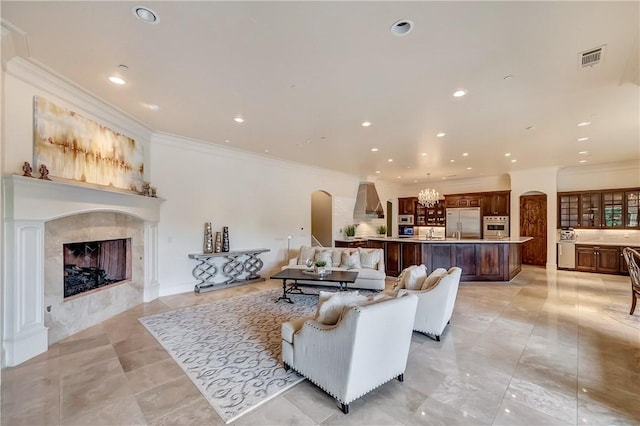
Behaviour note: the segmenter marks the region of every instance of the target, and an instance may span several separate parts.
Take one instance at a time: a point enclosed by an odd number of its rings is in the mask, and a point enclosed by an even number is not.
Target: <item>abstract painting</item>
[[[142,192],[144,165],[143,146],[131,138],[116,132],[103,125],[40,97],[35,97],[34,102],[35,111],[34,124],[34,169],[44,163],[48,168],[51,176],[138,192]]]

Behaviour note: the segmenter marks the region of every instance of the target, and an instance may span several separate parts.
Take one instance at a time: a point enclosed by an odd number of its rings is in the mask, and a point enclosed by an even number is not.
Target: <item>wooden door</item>
[[[546,195],[531,195],[520,197],[520,235],[533,237],[533,239],[523,244],[522,261],[523,264],[537,265],[545,266],[547,257],[547,200]]]

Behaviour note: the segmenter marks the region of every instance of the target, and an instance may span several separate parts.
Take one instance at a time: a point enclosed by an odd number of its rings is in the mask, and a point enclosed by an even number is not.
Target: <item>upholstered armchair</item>
[[[348,414],[351,402],[394,378],[403,381],[410,346],[414,316],[418,300],[413,294],[402,297],[385,299],[362,306],[345,307],[341,317],[335,325],[325,325],[309,317],[282,324],[282,358],[286,369],[292,368],[340,402],[343,413]]]
[[[415,294],[418,298],[418,304],[414,321],[413,330],[423,333],[439,341],[442,334],[446,326],[450,321],[454,307],[462,271],[460,267],[452,267],[438,279],[435,285],[427,289],[421,290],[402,289],[398,290],[398,297],[404,294]],[[431,275],[424,280],[426,281]]]

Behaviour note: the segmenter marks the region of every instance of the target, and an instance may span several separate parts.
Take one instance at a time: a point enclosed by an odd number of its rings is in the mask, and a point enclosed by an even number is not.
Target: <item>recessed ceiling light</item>
[[[226,143],[230,143],[230,140],[228,139],[225,140]]]
[[[417,180],[412,181],[415,183],[416,183],[419,181]]]
[[[468,92],[464,89],[459,89],[453,93],[453,96],[456,97],[462,97],[466,95],[467,93]]]
[[[372,124],[370,122],[366,121],[365,120],[362,124],[363,127],[368,127]]]
[[[577,141],[585,141],[589,140],[589,137],[580,137],[582,138],[578,138]]]
[[[109,79],[112,83],[120,85],[125,85],[126,83],[126,82],[123,78],[116,75],[113,75],[109,77]]]
[[[371,148],[372,153],[373,152],[377,152],[378,150],[378,148]]]
[[[234,121],[238,123],[243,123],[245,120],[240,116],[238,116],[234,118]]]
[[[156,24],[159,22],[159,18],[157,14],[149,8],[141,6],[134,6],[132,9],[133,14],[139,19],[145,22],[145,23]]]
[[[378,170],[374,173],[379,174],[382,172]]]
[[[403,36],[409,33],[412,29],[414,24],[411,20],[401,20],[396,22],[391,26],[390,30],[393,35],[398,36]]]
[[[390,158],[386,161],[390,162],[393,162],[393,159]]]
[[[269,153],[269,150],[267,149],[264,150],[265,153]]]
[[[401,176],[397,176],[397,179],[401,179]]]
[[[510,157],[511,155],[511,153],[505,153],[504,156],[506,157]]]
[[[584,163],[588,162],[588,160],[584,159],[583,160],[579,160],[579,163]]]
[[[512,159],[511,161],[512,163],[516,163],[517,161],[517,159]]]
[[[577,154],[582,155],[589,155],[589,151],[581,151]]]
[[[423,153],[425,152],[421,153],[421,156],[427,156],[427,153]]]
[[[447,134],[444,132],[440,132],[435,135],[438,137],[443,137]]]
[[[526,126],[526,130],[532,130],[536,129],[536,127],[532,125],[531,125],[527,127]]]
[[[581,122],[576,125],[579,127],[583,127],[588,126],[592,123],[590,122],[588,122],[584,121],[586,122]]]
[[[452,163],[456,161],[453,159],[450,160],[451,164]]]
[[[469,170],[472,170],[472,167],[468,167],[465,169]]]
[[[461,155],[464,157],[466,157],[470,154],[466,152]]]
[[[161,108],[158,105],[154,104],[143,103],[142,105],[146,108],[153,111],[157,111]]]

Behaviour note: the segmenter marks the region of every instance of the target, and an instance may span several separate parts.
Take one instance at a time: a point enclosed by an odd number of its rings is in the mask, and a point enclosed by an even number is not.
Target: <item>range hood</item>
[[[374,184],[373,182],[361,182],[359,186],[354,209],[354,220],[376,219],[380,219],[384,218],[384,211],[382,206]]]

